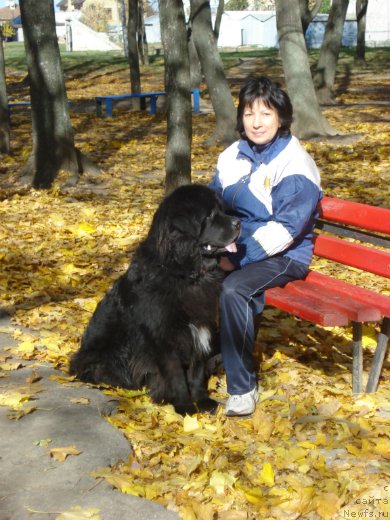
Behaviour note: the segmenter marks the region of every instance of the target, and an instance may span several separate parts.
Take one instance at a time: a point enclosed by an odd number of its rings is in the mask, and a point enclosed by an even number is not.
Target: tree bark
[[[199,0],[191,0],[191,23],[195,45],[201,64],[209,92],[211,102],[213,106],[216,117],[216,129],[214,134],[208,141],[209,145],[219,140],[222,144],[228,145],[238,138],[235,131],[236,121],[236,111],[231,93],[226,80],[223,64],[218,51],[211,20],[211,13],[209,1]]]
[[[318,13],[321,7],[322,0],[316,0],[312,8],[310,10],[309,4],[309,0],[299,0],[301,18],[303,34],[305,34],[309,25],[313,19]]]
[[[22,173],[26,176],[31,177],[35,188],[49,188],[62,169],[70,175],[69,183],[76,183],[81,173],[97,174],[99,171],[95,165],[75,147],[73,130],[71,124],[59,49],[56,33],[53,2],[49,0],[21,0],[20,5],[30,86],[32,117],[33,148],[31,156]]]
[[[311,75],[309,63],[302,27],[298,0],[290,0],[287,9],[284,0],[276,0],[276,10],[277,28],[284,73],[288,91],[294,110],[294,121],[292,129],[294,134],[299,138],[307,139],[317,136],[326,136],[337,135],[337,131],[331,126],[321,112],[316,96]]]
[[[337,63],[341,45],[344,24],[348,6],[349,0],[333,0],[326,28],[323,42],[321,46],[319,58],[313,77],[313,80],[318,100],[320,104],[335,104],[335,99],[333,89],[336,73]]]
[[[193,31],[190,23],[189,22],[187,35],[188,41],[188,45],[190,65],[191,87],[193,89],[200,89],[201,84],[203,77],[201,65],[196,47],[194,42]]]
[[[8,101],[6,83],[4,50],[3,46],[2,29],[0,25],[0,153],[9,154],[10,152],[10,127],[9,122]]]
[[[356,49],[355,60],[363,64],[366,62],[365,57],[365,44],[366,22],[366,17],[368,4],[368,0],[356,0],[356,7],[357,29],[357,44]]]
[[[122,30],[123,46],[124,54],[127,60],[129,56],[128,51],[127,28],[126,13],[126,5],[125,0],[119,0],[119,7],[121,23]]]
[[[128,18],[128,56],[130,72],[131,93],[137,93],[141,92],[140,66],[139,62],[138,41],[138,0],[128,0],[129,13]]]
[[[166,159],[166,192],[168,193],[178,186],[191,183],[191,152],[192,130],[192,112],[190,86],[190,68],[184,10],[182,0],[159,0],[159,6],[162,42],[164,51],[165,67],[165,86],[167,94],[167,136]]]
[[[139,55],[141,59],[141,62],[143,65],[148,64],[149,60],[148,59],[148,48],[147,44],[145,27],[144,18],[144,9],[143,0],[139,0],[138,7],[138,25],[137,29],[138,33],[138,45]]]

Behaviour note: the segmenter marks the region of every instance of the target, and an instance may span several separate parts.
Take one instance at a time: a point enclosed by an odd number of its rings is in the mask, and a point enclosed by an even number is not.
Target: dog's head
[[[236,250],[234,243],[240,233],[240,224],[238,219],[225,214],[215,193],[205,186],[193,184],[179,187],[166,197],[155,214],[147,240],[155,245],[155,250],[161,262],[165,264],[182,264],[192,262],[193,266],[195,261],[200,262],[202,257],[215,257],[223,252]]]

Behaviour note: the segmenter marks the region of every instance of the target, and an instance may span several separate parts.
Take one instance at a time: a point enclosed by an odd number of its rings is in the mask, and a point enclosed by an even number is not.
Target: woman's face
[[[252,106],[247,105],[244,110],[243,117],[243,124],[246,137],[256,145],[264,145],[272,141],[281,126],[277,110],[271,107],[267,107],[261,99],[257,98],[253,103]]]

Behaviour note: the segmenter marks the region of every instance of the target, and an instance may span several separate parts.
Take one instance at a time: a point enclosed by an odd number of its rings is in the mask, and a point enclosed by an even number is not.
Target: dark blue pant
[[[230,394],[243,394],[252,390],[256,385],[256,374],[253,361],[253,352],[255,336],[254,317],[262,312],[264,305],[264,291],[269,288],[276,287],[281,287],[291,280],[301,279],[306,276],[308,269],[306,265],[281,256],[276,256],[245,266],[241,269],[228,274],[224,281],[220,302],[220,345],[227,381],[227,389]]]

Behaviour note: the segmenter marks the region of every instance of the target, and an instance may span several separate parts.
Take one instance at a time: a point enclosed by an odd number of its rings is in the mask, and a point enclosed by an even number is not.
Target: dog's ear
[[[183,234],[190,236],[192,238],[197,238],[200,234],[201,230],[201,226],[195,219],[188,215],[178,214],[173,217],[170,224],[173,230],[177,230]]]

